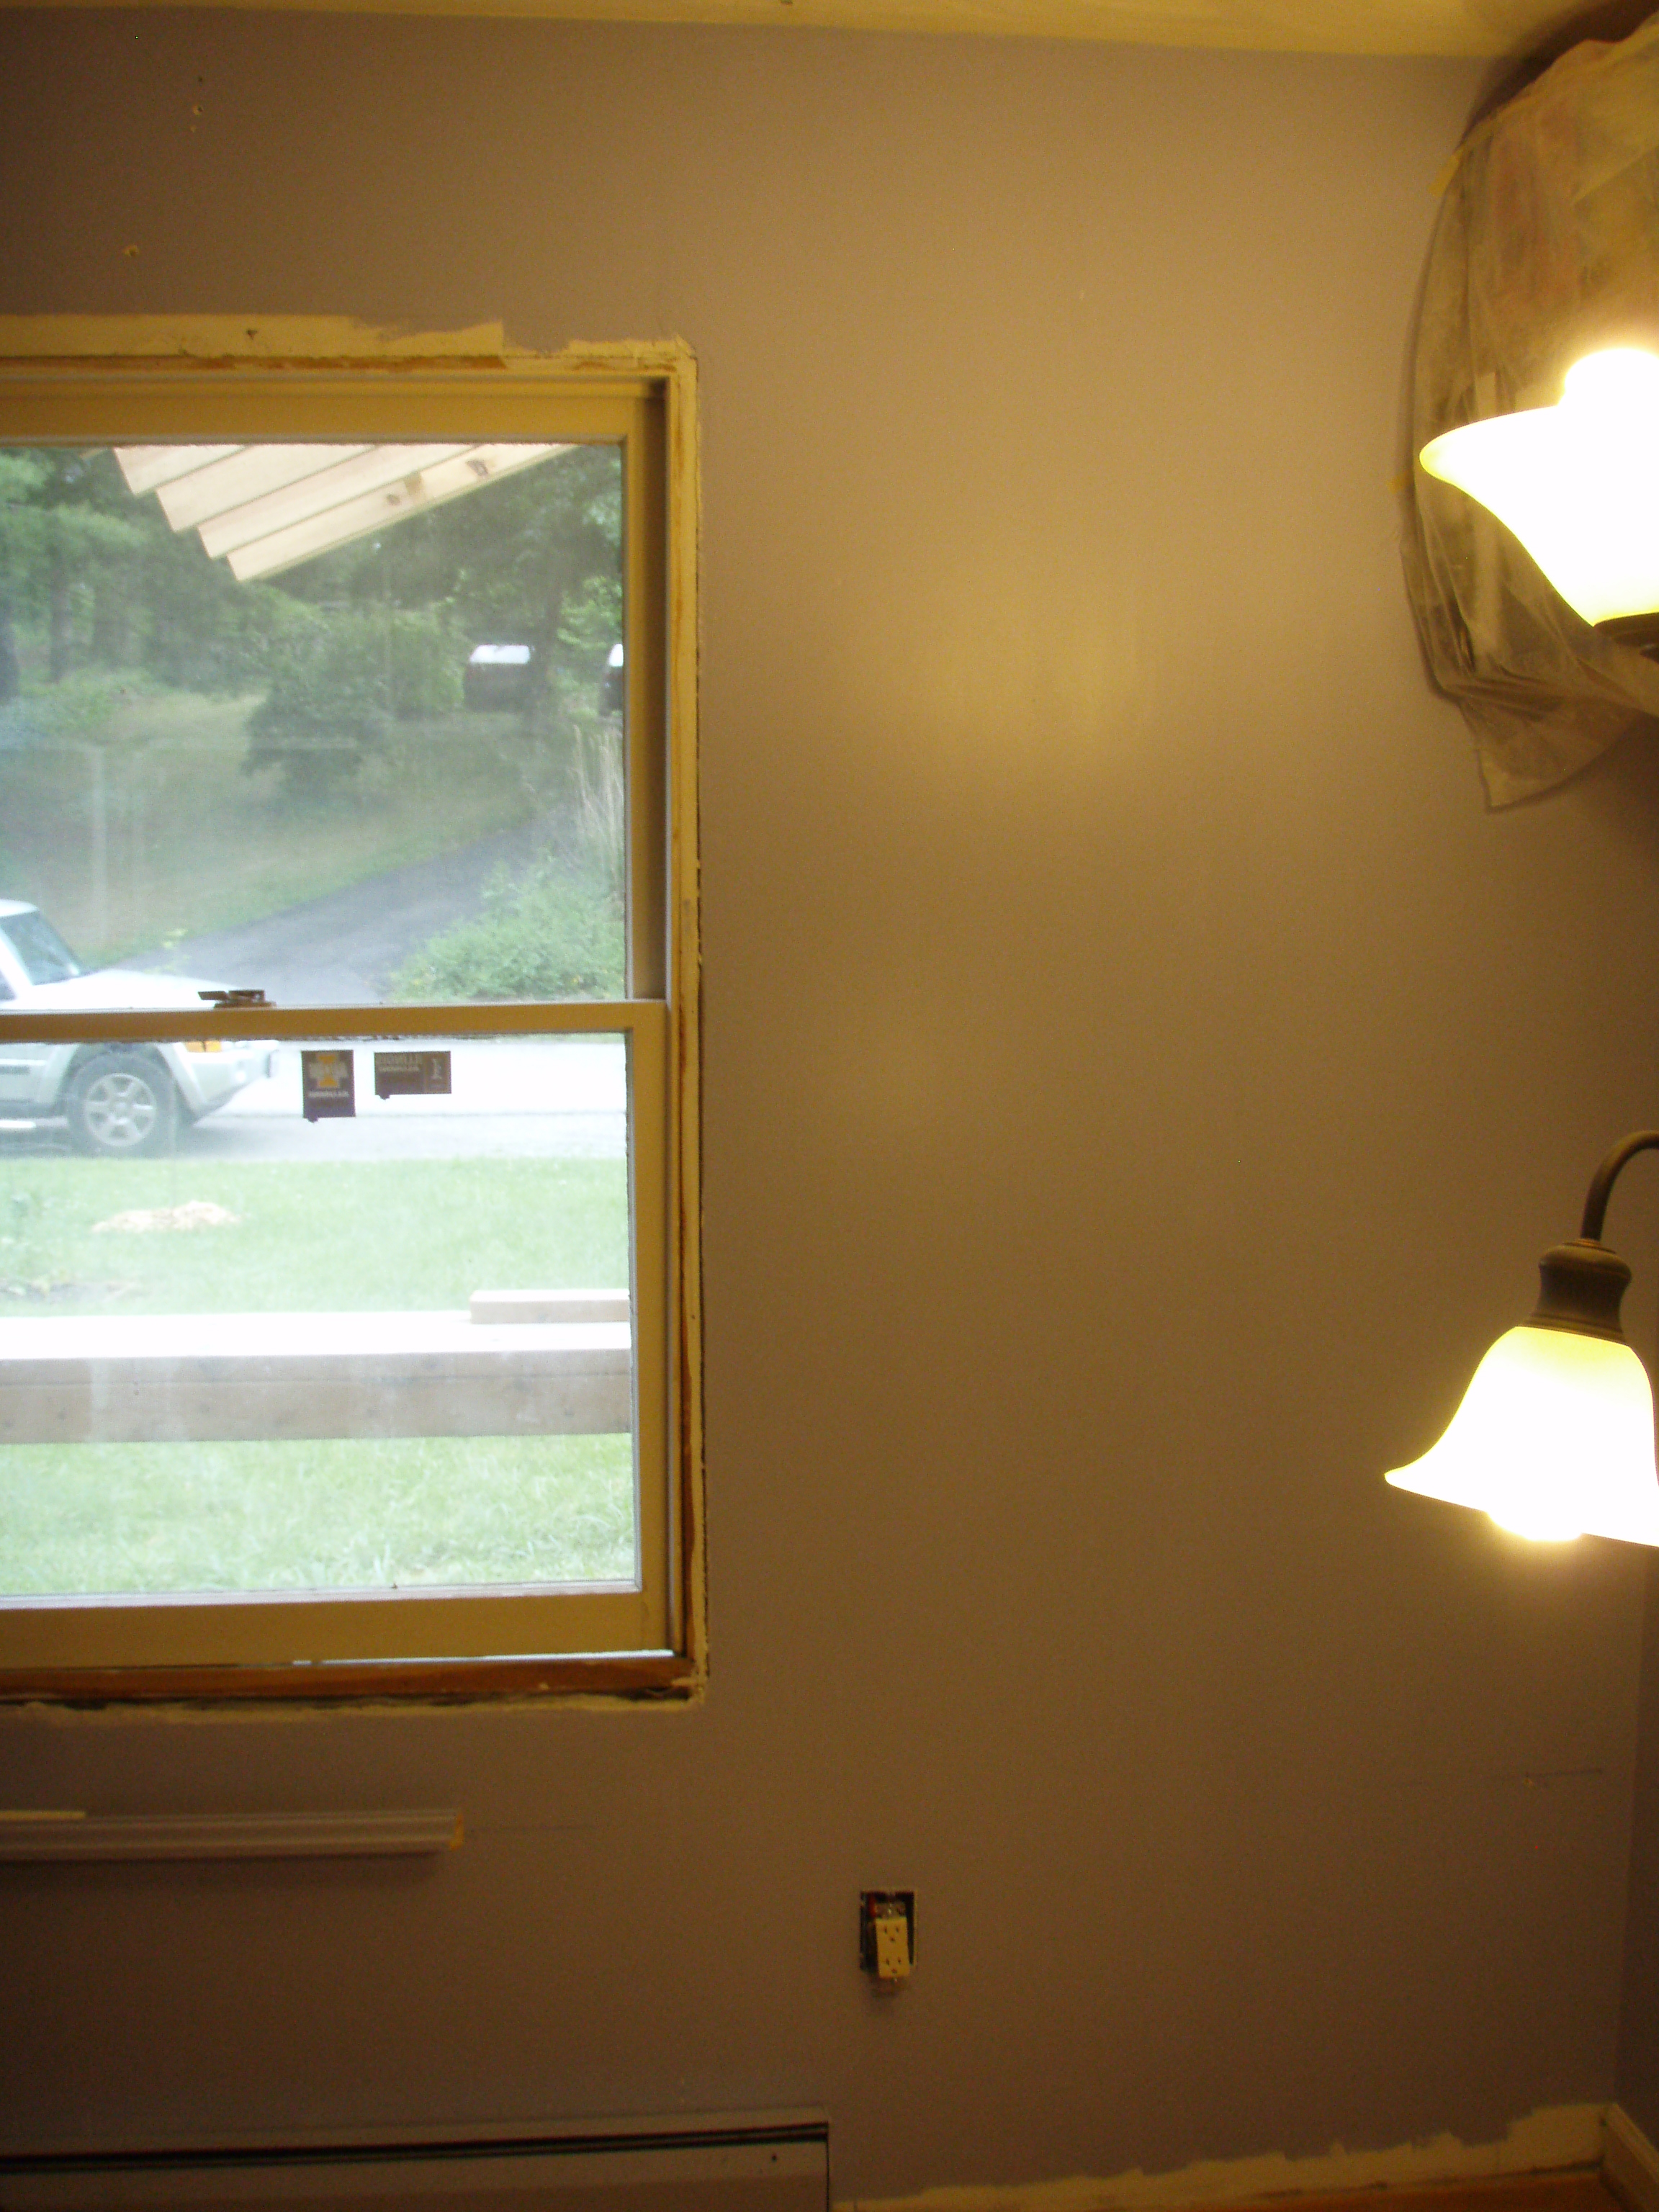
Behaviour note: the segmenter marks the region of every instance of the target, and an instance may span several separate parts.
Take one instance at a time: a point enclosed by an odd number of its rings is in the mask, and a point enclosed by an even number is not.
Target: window
[[[0,1696],[325,1697],[683,1689],[697,1680],[698,1425],[692,368],[679,348],[623,349],[557,361],[43,359],[0,360]]]

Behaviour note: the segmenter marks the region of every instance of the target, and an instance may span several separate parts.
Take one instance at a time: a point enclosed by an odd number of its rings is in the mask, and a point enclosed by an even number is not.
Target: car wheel
[[[125,1158],[171,1151],[178,1120],[178,1097],[170,1078],[155,1060],[137,1052],[114,1052],[97,1055],[76,1073],[66,1103],[70,1134],[78,1149],[90,1153]]]

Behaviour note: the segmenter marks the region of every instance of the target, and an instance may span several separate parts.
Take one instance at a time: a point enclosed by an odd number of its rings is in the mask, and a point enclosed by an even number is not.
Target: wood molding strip
[[[1608,2106],[1603,2118],[1603,2150],[1601,2172],[1607,2185],[1630,2209],[1630,2212],[1659,2212],[1659,2149],[1618,2103]]]
[[[538,1698],[548,1693],[685,1699],[696,1695],[701,1682],[690,1662],[673,1654],[576,1656],[507,1660],[473,1659],[273,1667],[230,1666],[0,1669],[0,1705],[51,1698],[88,1704],[261,1701],[276,1699],[316,1704],[411,1698],[462,1703],[489,1698]]]
[[[408,1856],[431,1856],[459,1847],[463,1822],[459,1810],[447,1809],[294,1814],[90,1816],[71,1812],[0,1812],[0,1862],[32,1863]]]

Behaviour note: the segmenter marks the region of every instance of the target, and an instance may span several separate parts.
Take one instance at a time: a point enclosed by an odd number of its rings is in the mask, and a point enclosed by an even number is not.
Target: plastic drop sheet
[[[1405,553],[1407,583],[1432,678],[1461,706],[1472,730],[1490,804],[1499,808],[1551,790],[1634,728],[1659,734],[1659,665],[1595,631],[1560,599],[1512,535],[1471,497],[1426,475],[1416,459],[1428,439],[1465,422],[1558,401],[1565,373],[1578,358],[1610,344],[1659,347],[1659,15],[1620,43],[1582,42],[1468,134],[1447,179],[1425,276],[1409,387],[1410,492]]]

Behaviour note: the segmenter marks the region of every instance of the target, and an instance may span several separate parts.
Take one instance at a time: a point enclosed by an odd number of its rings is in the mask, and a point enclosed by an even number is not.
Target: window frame
[[[629,1058],[631,1243],[641,1594],[614,1589],[92,1598],[0,1602],[0,1700],[465,1699],[595,1692],[686,1697],[701,1688],[704,1669],[701,1421],[696,693],[696,362],[680,343],[574,348],[555,356],[420,348],[346,325],[289,332],[264,325],[198,325],[0,319],[0,444],[131,445],[228,434],[243,440],[406,437],[413,433],[621,441],[623,451],[629,820],[628,997],[619,1001],[327,1009],[209,1008],[198,1012],[0,1015],[0,1040],[134,1042],[337,1036],[362,1042],[425,1036],[625,1033]],[[234,1615],[249,1632],[229,1658],[223,1628]],[[401,1648],[463,1640],[465,1652]],[[307,1643],[283,1632],[306,1615]]]

